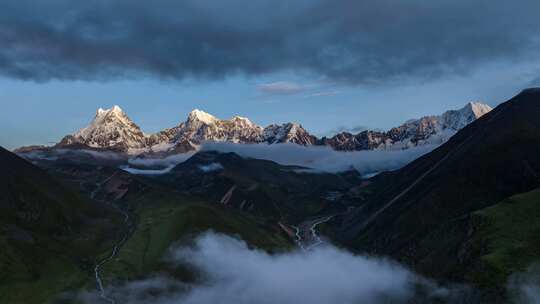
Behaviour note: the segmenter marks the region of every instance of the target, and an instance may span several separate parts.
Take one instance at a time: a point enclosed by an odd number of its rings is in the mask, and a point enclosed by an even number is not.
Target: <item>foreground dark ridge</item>
[[[12,153],[0,148],[0,164],[2,168],[0,172],[0,228],[0,242],[2,246],[0,253],[0,303],[43,303],[60,293],[76,286],[82,286],[86,281],[87,274],[84,269],[91,267],[91,261],[112,246],[117,224],[120,220],[109,206],[96,202],[90,202],[66,187],[64,183],[44,171]]]
[[[510,272],[528,267],[526,258],[512,269],[495,270],[481,258],[492,249],[480,249],[478,242],[485,242],[483,236],[475,234],[480,229],[476,212],[493,205],[512,195],[529,191],[540,186],[540,89],[528,89],[463,129],[442,146],[395,172],[381,174],[371,180],[371,184],[360,189],[361,197],[354,212],[343,218],[339,236],[342,241],[353,248],[390,256],[414,266],[418,270],[430,276],[458,281],[467,281],[482,285],[488,283],[479,276],[484,272],[491,273],[501,287],[505,284],[505,279]]]

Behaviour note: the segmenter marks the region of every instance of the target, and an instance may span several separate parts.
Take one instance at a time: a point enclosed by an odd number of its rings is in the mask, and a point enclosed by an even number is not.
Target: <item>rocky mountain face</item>
[[[293,143],[306,146],[309,145],[315,145],[319,143],[319,140],[314,136],[308,133],[300,124],[296,123],[285,123],[287,124],[279,125],[273,124],[263,129],[263,137],[264,141],[270,144],[277,143]]]
[[[147,146],[147,138],[138,126],[124,113],[120,107],[114,106],[113,108],[106,110],[99,108],[92,122],[88,126],[71,135],[64,137],[58,145],[61,146],[68,146],[80,144],[93,148],[107,148],[120,151],[127,151],[131,149],[140,149]]]
[[[200,144],[207,141],[218,142],[226,142],[247,144],[252,143],[293,143],[303,145],[313,145],[318,143],[318,138],[308,133],[299,123],[286,123],[281,125],[273,124],[265,128],[255,124],[245,117],[235,116],[229,120],[220,119],[203,111],[196,109],[190,112],[186,120],[177,126],[146,136],[141,130],[117,105],[107,110],[99,109],[93,121],[86,127],[72,135],[65,136],[57,146],[62,147],[85,147],[135,153],[181,153],[193,150]],[[27,148],[22,148],[18,150],[26,152]]]
[[[322,144],[331,146],[335,149],[348,151],[357,150],[362,150],[383,149],[387,150],[404,149],[425,144],[441,144],[445,142],[458,131],[464,127],[490,111],[491,107],[481,103],[473,103],[471,102],[461,109],[448,111],[438,116],[428,116],[418,119],[410,120],[398,127],[393,128],[386,132],[382,132],[367,130],[354,135],[346,132],[340,133],[330,138],[322,138]]]
[[[189,115],[186,121],[181,123],[177,128],[176,126],[177,131],[175,140],[188,140],[195,143],[199,143],[207,141],[242,143],[248,143],[261,142],[263,129],[259,126],[254,124],[247,118],[236,116],[229,120],[222,120],[195,108]]]
[[[63,138],[57,147],[104,149],[137,154],[161,154],[180,153],[195,150],[197,145],[207,142],[227,142],[244,144],[259,143],[292,143],[306,146],[313,145],[327,145],[336,150],[351,151],[381,149],[405,149],[419,145],[444,143],[459,130],[491,110],[489,106],[479,103],[469,103],[462,109],[448,111],[438,116],[430,116],[408,121],[402,125],[385,132],[368,130],[355,134],[344,132],[329,138],[325,137],[320,139],[308,132],[299,123],[272,124],[264,128],[244,117],[236,116],[228,120],[220,119],[203,111],[196,109],[189,113],[187,119],[176,126],[147,136],[117,105],[107,110],[99,109],[93,120],[88,126],[73,134]]]

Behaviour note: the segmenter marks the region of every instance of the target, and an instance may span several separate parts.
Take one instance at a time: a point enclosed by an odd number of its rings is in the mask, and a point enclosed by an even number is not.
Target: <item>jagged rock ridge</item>
[[[490,106],[480,103],[469,103],[461,109],[448,111],[438,116],[430,116],[408,121],[402,125],[385,132],[368,130],[355,134],[343,132],[329,138],[325,137],[320,139],[308,132],[298,123],[272,124],[264,128],[241,116],[235,116],[228,120],[220,119],[203,111],[196,109],[189,113],[187,119],[176,126],[150,135],[145,134],[117,105],[107,110],[99,109],[91,123],[86,127],[75,133],[64,137],[57,147],[82,147],[112,150],[135,154],[146,153],[181,153],[193,150],[199,145],[205,142],[226,142],[246,144],[255,143],[291,143],[308,146],[313,145],[326,145],[338,150],[349,151],[383,149],[404,149],[425,144],[441,144],[462,128],[491,110]]]
[[[124,113],[120,107],[115,106],[110,109],[106,110],[99,108],[92,122],[88,126],[71,135],[64,137],[58,145],[63,146],[67,146],[76,144],[80,144],[88,146],[92,148],[109,148],[115,150],[126,151],[130,149],[146,148],[147,141],[146,137],[138,126]]]
[[[393,128],[386,132],[375,131],[369,130],[363,131],[355,135],[345,132],[340,133],[330,138],[322,138],[322,144],[331,146],[337,150],[343,150],[347,151],[381,149],[389,150],[404,149],[425,144],[441,144],[445,142],[458,131],[464,127],[490,111],[492,108],[485,104],[475,102],[471,102],[461,109],[447,111],[441,115],[435,116],[428,116],[417,119],[410,120],[398,127]]]

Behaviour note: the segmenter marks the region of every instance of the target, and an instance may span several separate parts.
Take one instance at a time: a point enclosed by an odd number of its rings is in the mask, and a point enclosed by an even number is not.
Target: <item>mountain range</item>
[[[74,161],[68,157],[50,157],[26,160],[0,148],[1,182],[0,219],[0,299],[2,303],[48,303],[67,291],[100,289],[98,281],[108,288],[103,294],[115,297],[114,286],[162,273],[188,284],[194,284],[199,276],[193,269],[167,263],[164,259],[171,245],[192,241],[193,236],[209,229],[238,236],[250,246],[272,253],[286,251],[297,246],[305,250],[327,241],[358,254],[389,257],[402,263],[424,276],[450,288],[449,294],[472,291],[473,298],[466,301],[433,301],[430,293],[427,300],[413,303],[507,303],[512,296],[508,283],[510,278],[525,271],[540,258],[540,244],[537,236],[540,229],[540,89],[529,89],[493,109],[473,102],[458,110],[410,121],[387,132],[365,131],[350,137],[357,139],[364,135],[374,143],[368,149],[402,149],[416,145],[442,143],[439,147],[398,169],[368,178],[353,170],[339,173],[320,172],[260,159],[243,157],[235,153],[203,150],[190,154],[167,170],[155,175],[136,175],[122,169],[115,159],[82,157]],[[194,146],[209,140],[241,143],[264,142],[264,138],[300,140],[298,133],[260,127],[241,117],[222,120],[201,111],[193,111],[186,121],[173,128],[147,136],[118,106],[108,110],[100,110],[89,126],[67,137],[56,146],[91,149],[91,155],[108,155],[109,150],[136,152],[158,147],[182,150],[181,142]],[[312,139],[309,135],[296,144],[321,145],[333,138]],[[363,146],[337,146],[333,149],[359,149]],[[67,149],[62,153],[86,154]],[[351,154],[336,153],[345,158]]]
[[[235,116],[228,120],[220,119],[203,111],[196,109],[189,113],[187,119],[176,126],[150,135],[145,134],[138,125],[134,123],[120,107],[116,106],[106,110],[100,108],[89,125],[73,134],[65,136],[55,147],[68,148],[84,148],[116,151],[131,154],[159,153],[163,154],[180,153],[195,150],[197,145],[207,142],[226,142],[246,144],[263,143],[269,144],[290,143],[307,146],[329,146],[336,150],[347,151],[372,150],[377,149],[388,150],[403,149],[426,144],[440,144],[446,141],[460,129],[489,112],[492,108],[485,104],[472,102],[460,109],[447,111],[441,115],[424,117],[410,120],[399,126],[386,131],[367,130],[354,134],[343,132],[330,137],[319,138],[311,134],[297,123],[272,124],[264,128],[241,116]],[[17,150],[24,152],[34,148],[28,147]]]

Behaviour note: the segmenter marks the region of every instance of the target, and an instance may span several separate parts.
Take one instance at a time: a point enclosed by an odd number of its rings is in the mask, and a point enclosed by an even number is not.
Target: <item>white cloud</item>
[[[349,152],[337,151],[325,146],[304,146],[293,144],[243,144],[221,143],[206,143],[202,145],[202,150],[214,150],[224,152],[234,152],[244,157],[271,160],[284,165],[295,165],[308,167],[316,170],[330,172],[336,172],[348,170],[354,168],[363,174],[378,172],[397,169],[405,165],[424,154],[429,152],[436,148],[436,145],[425,145],[404,150],[382,151],[359,151]]]
[[[23,152],[18,154],[28,159],[56,160],[63,157],[71,157],[86,156],[90,156],[96,159],[107,160],[112,160],[121,161],[126,159],[125,155],[111,151],[97,151],[85,149],[67,149],[62,148],[58,149],[54,149],[43,151],[37,151]]]
[[[171,171],[176,165],[171,165],[162,169],[144,169],[134,168],[127,166],[120,166],[119,168],[128,172],[132,174],[141,175],[159,175],[167,173]]]
[[[132,158],[127,161],[128,165],[123,165],[119,168],[133,174],[144,175],[158,175],[167,173],[171,171],[176,165],[185,161],[191,157],[195,152],[184,153],[171,155],[164,158]]]
[[[199,166],[200,169],[205,172],[210,172],[220,170],[224,169],[223,168],[223,166],[219,163],[211,163],[207,165],[203,165]]]
[[[281,144],[240,144],[224,142],[205,142],[198,148],[202,151],[234,152],[243,157],[270,160],[285,165],[295,165],[309,168],[309,170],[301,170],[297,172],[308,172],[312,173],[323,172],[340,172],[354,168],[364,175],[369,175],[380,172],[398,169],[424,154],[434,149],[437,145],[427,145],[401,150],[386,151],[382,150],[343,152],[334,150],[326,146],[303,146],[289,143]],[[168,172],[178,164],[190,158],[195,152],[175,154],[164,158],[137,158],[128,160],[129,166],[121,166],[122,169],[134,174],[163,174]],[[211,164],[200,169],[206,172],[221,169],[221,164]]]
[[[509,292],[515,303],[531,304],[535,304],[540,303],[540,264],[537,263],[530,266],[525,272],[519,273],[514,274],[509,278],[508,287]]]
[[[280,81],[258,85],[257,88],[260,91],[267,94],[288,95],[296,94],[304,91],[305,87],[302,86],[293,82]]]
[[[191,157],[195,152],[188,152],[186,153],[181,153],[168,156],[164,158],[133,158],[128,160],[128,164],[138,167],[146,167],[156,169],[156,168],[161,169],[174,165],[178,164],[185,161]]]
[[[300,303],[319,304],[338,303],[342,304],[365,303],[375,304],[384,303],[406,303],[414,297],[415,300],[422,298],[427,304],[436,298],[450,299],[453,293],[450,289],[441,288],[422,278],[396,263],[389,260],[356,255],[329,245],[317,247],[309,251],[297,251],[272,255],[260,250],[250,249],[245,242],[228,236],[209,232],[197,238],[194,247],[181,247],[171,250],[168,260],[173,264],[189,265],[200,273],[202,280],[192,285],[187,285],[168,277],[159,276],[126,284],[107,291],[120,303],[140,304],[144,303],[165,304],[179,303],[186,304],[210,304],[214,303],[231,304],[296,304]],[[82,299],[88,303],[95,303],[96,294],[85,294]]]
[[[233,152],[245,157],[270,160],[285,165],[295,165],[310,168],[309,172],[340,172],[353,168],[364,174],[370,174],[378,172],[398,169],[424,154],[434,149],[438,145],[427,145],[401,150],[386,151],[382,150],[345,152],[334,150],[326,146],[303,146],[289,143],[281,144],[239,144],[223,142],[206,142],[198,148],[203,151],[213,150],[223,152]],[[74,150],[66,150],[58,149],[47,154],[43,153],[27,153],[22,155],[30,159],[46,159],[55,160],[61,157],[80,156],[89,155],[101,161],[106,160],[133,174],[161,174],[169,172],[176,165],[185,161],[198,151],[172,155],[164,158],[133,158],[127,159],[125,155],[108,151]],[[201,168],[201,170],[217,170],[221,168],[215,167]]]
[[[306,97],[321,97],[334,96],[339,94],[341,92],[337,91],[318,91],[320,92],[316,92],[309,95]]]

